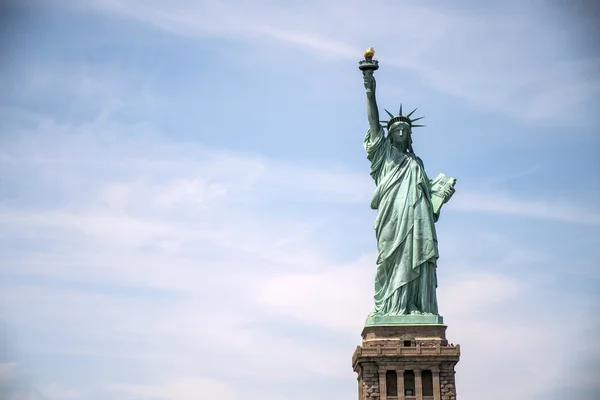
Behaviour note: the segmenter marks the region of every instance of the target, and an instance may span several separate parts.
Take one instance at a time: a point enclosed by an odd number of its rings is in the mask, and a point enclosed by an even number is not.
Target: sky
[[[365,48],[374,45],[381,68],[376,72],[378,105],[393,112],[415,108],[427,126],[414,131],[414,147],[430,177],[442,172],[457,178],[456,192],[439,219],[438,301],[450,342],[461,344],[461,359],[455,370],[460,400],[592,400],[600,391],[599,297],[600,219],[600,49],[597,43],[600,9],[594,1],[419,2],[338,0],[291,2],[268,0],[85,0],[22,1],[0,5],[0,398],[8,400],[245,400],[356,399],[356,377],[350,362],[367,315],[372,308],[376,246],[370,201],[374,188],[362,142],[367,127],[366,98],[358,63]]]

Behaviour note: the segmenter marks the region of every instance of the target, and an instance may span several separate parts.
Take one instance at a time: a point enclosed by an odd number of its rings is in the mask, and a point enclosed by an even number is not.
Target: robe
[[[371,208],[378,211],[374,224],[376,234],[378,253],[375,282],[375,305],[373,315],[398,315],[414,313],[438,314],[436,291],[437,286],[436,265],[439,256],[430,189],[431,182],[425,173],[422,161],[411,153],[403,153],[393,145],[381,129],[375,139],[371,139],[371,133],[369,128],[364,141],[368,159],[371,163],[370,173],[376,184],[376,188],[371,203]]]

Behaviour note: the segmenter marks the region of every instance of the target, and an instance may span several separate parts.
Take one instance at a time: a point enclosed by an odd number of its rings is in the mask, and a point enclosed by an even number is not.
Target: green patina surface
[[[438,175],[434,180],[429,179],[425,171],[423,162],[413,151],[412,129],[421,126],[413,123],[421,118],[412,118],[414,110],[403,116],[401,105],[397,116],[385,110],[389,117],[388,121],[380,121],[375,95],[376,83],[373,73],[380,65],[366,54],[366,58],[358,66],[362,70],[367,97],[367,112],[369,127],[364,139],[364,146],[371,165],[370,174],[376,185],[370,208],[377,210],[374,227],[377,240],[378,254],[376,262],[374,309],[367,319],[366,325],[443,324],[443,319],[439,314],[436,294],[437,276],[438,245],[435,224],[438,220],[441,207],[452,197],[456,180],[443,174]]]
[[[375,316],[369,315],[364,326],[374,326],[383,325],[387,326],[402,325],[443,325],[443,317],[438,315],[389,315]]]

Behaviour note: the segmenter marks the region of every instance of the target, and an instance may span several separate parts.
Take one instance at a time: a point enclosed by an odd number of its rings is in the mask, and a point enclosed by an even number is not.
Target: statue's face
[[[393,142],[397,144],[402,144],[406,148],[411,141],[411,131],[409,125],[402,123],[395,123],[391,128],[388,134],[390,135]]]

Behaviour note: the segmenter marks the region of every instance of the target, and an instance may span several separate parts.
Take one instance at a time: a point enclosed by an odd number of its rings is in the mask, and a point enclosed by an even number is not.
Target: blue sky
[[[600,346],[597,342],[600,226],[600,118],[600,57],[594,40],[599,13],[589,2],[504,2],[493,5],[474,1],[417,3],[390,1],[309,1],[290,3],[272,1],[107,0],[14,2],[2,11],[0,78],[0,314],[5,345],[0,353],[0,392],[7,399],[155,400],[236,399],[292,400],[356,398],[356,382],[350,360],[372,301],[375,254],[374,213],[368,206],[373,189],[362,141],[367,125],[363,83],[357,64],[365,47],[375,46],[381,67],[376,73],[379,105],[393,111],[417,107],[427,126],[415,132],[414,147],[432,177],[441,171],[458,178],[456,193],[437,223],[441,257],[438,266],[440,312],[447,322],[449,340],[462,346],[462,359],[456,369],[460,399],[505,400],[509,389],[511,400],[589,399],[599,391]]]

